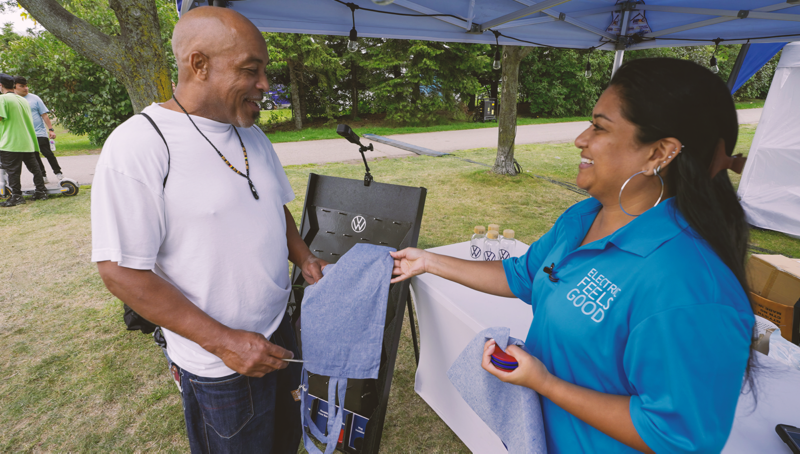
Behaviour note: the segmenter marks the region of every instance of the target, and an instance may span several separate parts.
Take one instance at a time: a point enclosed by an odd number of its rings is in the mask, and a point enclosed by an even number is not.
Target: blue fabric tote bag
[[[306,288],[302,302],[301,335],[304,366],[302,375],[301,412],[305,448],[312,454],[320,452],[308,437],[305,427],[319,440],[327,444],[325,453],[330,454],[335,449],[342,424],[347,379],[377,379],[379,371],[388,297],[393,260],[389,253],[395,248],[362,243],[357,244],[341,257],[335,265],[327,265],[323,271],[324,277],[316,283]],[[327,437],[310,421],[308,389],[308,372],[330,377],[328,392],[328,404]],[[337,392],[340,405],[336,408]]]

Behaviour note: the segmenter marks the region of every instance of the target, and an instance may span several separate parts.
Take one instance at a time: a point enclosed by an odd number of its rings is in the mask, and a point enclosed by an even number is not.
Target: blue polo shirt
[[[704,240],[691,228],[670,199],[649,210],[608,237],[580,246],[602,205],[592,197],[571,207],[560,217],[552,229],[531,246],[524,256],[502,261],[511,291],[520,299],[531,304],[534,316],[525,345],[554,375],[569,382],[604,393],[629,396],[632,422],[644,442],[656,452],[720,452],[729,436],[748,358],[754,318],[747,296],[731,271]],[[581,452],[616,453],[638,452],[598,431],[545,398],[541,399],[549,454]],[[552,265],[557,282],[552,282],[542,268]]]

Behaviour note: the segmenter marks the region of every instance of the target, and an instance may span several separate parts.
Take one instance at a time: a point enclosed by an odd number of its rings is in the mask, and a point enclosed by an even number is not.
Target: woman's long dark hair
[[[723,81],[709,70],[693,62],[666,58],[650,58],[630,61],[619,68],[608,85],[619,90],[623,116],[637,127],[639,143],[648,144],[664,138],[673,137],[681,141],[685,148],[676,157],[666,171],[665,184],[675,197],[676,206],[692,228],[706,241],[737,278],[745,293],[749,294],[745,265],[749,231],[744,212],[726,171],[721,171],[711,179],[710,170],[719,139],[724,140],[726,155],[731,155],[738,137],[738,121],[733,98]],[[753,358],[752,351],[744,380],[751,391],[755,392],[752,375]]]

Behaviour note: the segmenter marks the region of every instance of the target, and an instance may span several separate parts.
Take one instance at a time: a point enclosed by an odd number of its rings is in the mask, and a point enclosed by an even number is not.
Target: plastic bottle
[[[473,234],[470,241],[470,257],[474,260],[481,260],[482,258],[485,238],[485,228],[482,226],[475,226]]]
[[[486,235],[486,239],[484,245],[484,261],[495,261],[500,260],[500,243],[497,238],[499,233],[491,229]]]
[[[499,240],[500,244],[500,259],[503,260],[510,258],[514,256],[514,251],[516,242],[515,239],[515,234],[514,230],[507,229],[503,231],[503,237]]]
[[[52,152],[56,151],[56,144],[54,139],[50,139],[50,149]]]

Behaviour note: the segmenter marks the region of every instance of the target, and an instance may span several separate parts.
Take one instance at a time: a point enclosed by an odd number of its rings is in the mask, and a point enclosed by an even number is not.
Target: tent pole
[[[620,33],[617,38],[616,47],[611,77],[613,77],[616,72],[622,64],[626,45],[626,37],[628,30],[628,24],[630,17],[630,9],[631,3],[624,3],[621,12]]]
[[[729,76],[727,83],[728,90],[732,92],[732,91],[737,79],[746,56],[748,52],[750,47],[750,43],[742,45],[738,54],[736,61],[732,70]]]
[[[622,65],[624,53],[626,51],[622,50],[616,50],[615,53],[613,64],[611,77],[613,77],[617,70]]]

